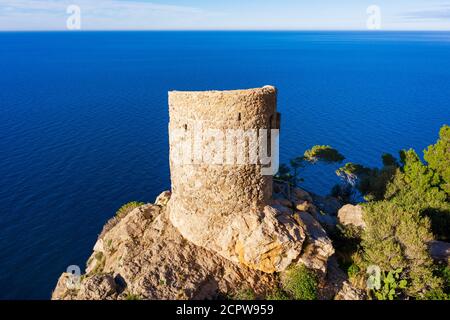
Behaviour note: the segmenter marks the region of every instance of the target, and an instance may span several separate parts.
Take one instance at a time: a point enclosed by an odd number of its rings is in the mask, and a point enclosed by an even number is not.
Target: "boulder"
[[[435,260],[444,262],[447,263],[450,267],[450,243],[441,241],[431,241],[429,244],[429,249],[431,257]]]
[[[366,300],[366,291],[355,286],[350,282],[346,273],[340,268],[335,255],[329,258],[326,279],[324,285],[319,288],[319,297],[324,300]]]
[[[337,218],[334,216],[329,215],[317,209],[317,207],[313,204],[306,206],[307,211],[312,215],[314,219],[320,223],[323,226],[327,228],[327,230],[333,230],[337,223]],[[297,206],[297,209],[301,209],[303,207],[301,206]]]
[[[276,207],[266,206],[261,216],[254,213],[241,214],[237,216],[233,215],[233,219],[228,222],[222,233],[215,235],[211,248],[226,258],[232,261],[241,263],[251,268],[269,273],[284,271],[300,254],[305,236],[304,230],[292,216],[288,210],[278,210]]]
[[[363,210],[361,206],[359,205],[354,206],[356,205],[347,204],[340,209],[338,213],[338,219],[341,224],[345,226],[346,225],[352,225],[358,227],[365,228],[366,225],[363,219]]]
[[[297,212],[293,215],[302,226],[303,224],[306,234],[306,243],[298,261],[308,267],[308,268],[317,270],[323,275],[325,275],[327,271],[327,266],[329,258],[333,255],[335,251],[330,238],[320,224],[307,212]]]

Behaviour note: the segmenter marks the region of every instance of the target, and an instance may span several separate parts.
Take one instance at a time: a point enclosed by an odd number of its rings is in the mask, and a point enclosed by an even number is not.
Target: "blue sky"
[[[81,30],[147,30],[180,29],[186,30],[199,29],[218,29],[222,30],[237,29],[256,29],[345,30],[366,30],[367,10],[368,5],[378,5],[381,10],[381,26],[383,30],[450,30],[450,0],[329,0],[205,0],[154,0],[150,1],[144,0],[0,0],[0,30],[65,30],[68,16],[66,10],[69,5],[78,5],[81,10]]]

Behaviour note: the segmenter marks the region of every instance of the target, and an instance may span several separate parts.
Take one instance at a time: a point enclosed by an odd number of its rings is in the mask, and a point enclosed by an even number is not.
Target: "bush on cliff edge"
[[[316,274],[303,265],[298,265],[289,268],[286,272],[282,278],[282,286],[284,290],[289,294],[296,300],[317,300],[317,292],[318,280]]]
[[[433,274],[434,267],[433,262],[428,253],[427,244],[433,237],[430,231],[430,222],[428,218],[423,216],[417,211],[411,210],[407,210],[389,201],[380,201],[366,204],[365,207],[364,219],[366,223],[366,228],[363,233],[362,238],[362,246],[365,263],[380,267],[381,271],[386,272],[399,269],[403,270],[402,277],[408,281],[408,285],[405,291],[408,296],[419,298],[424,297],[429,291],[439,290],[442,286],[442,281]]]

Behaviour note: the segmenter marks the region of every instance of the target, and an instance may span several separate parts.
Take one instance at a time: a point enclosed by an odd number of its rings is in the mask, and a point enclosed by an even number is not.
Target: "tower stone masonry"
[[[185,238],[195,244],[217,252],[226,258],[266,272],[283,271],[300,253],[304,237],[303,229],[293,218],[271,206],[273,180],[271,175],[264,175],[261,169],[267,165],[255,160],[251,155],[261,153],[261,130],[268,130],[267,139],[267,148],[270,153],[271,138],[270,130],[280,128],[280,116],[277,112],[277,90],[270,85],[261,88],[242,90],[220,91],[196,91],[192,92],[176,91],[169,92],[169,116],[170,163],[172,195],[168,205],[170,220]],[[245,161],[237,161],[238,153],[245,154]],[[243,133],[245,138],[238,143],[237,133]],[[181,144],[184,157],[180,160]]]

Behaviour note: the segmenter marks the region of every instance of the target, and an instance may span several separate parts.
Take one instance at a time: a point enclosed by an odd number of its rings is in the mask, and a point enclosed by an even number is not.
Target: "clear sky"
[[[339,30],[365,30],[368,16],[366,11],[369,5],[378,5],[381,10],[381,30],[450,30],[450,0],[280,0],[128,0],[0,0],[0,31],[15,30],[66,30],[66,19],[71,15],[66,12],[68,5],[77,5],[81,11],[81,30],[146,30],[179,29],[187,30],[198,29],[266,29],[320,30],[324,29]]]

